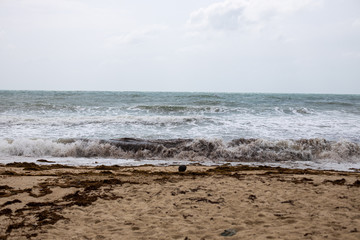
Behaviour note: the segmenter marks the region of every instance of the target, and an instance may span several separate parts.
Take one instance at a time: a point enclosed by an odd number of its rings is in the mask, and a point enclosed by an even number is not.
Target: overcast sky
[[[0,89],[19,90],[99,90],[126,91],[195,91],[250,92],[349,93],[360,94],[360,0],[229,0],[223,1],[201,0],[192,1],[188,0],[127,0],[0,0]]]

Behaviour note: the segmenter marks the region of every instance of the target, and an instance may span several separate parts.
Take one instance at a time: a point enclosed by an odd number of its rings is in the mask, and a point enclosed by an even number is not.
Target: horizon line
[[[180,91],[158,90],[106,90],[55,90],[35,89],[0,89],[0,91],[19,91],[40,92],[133,92],[154,93],[211,93],[232,94],[307,94],[328,95],[360,95],[360,93],[343,93],[323,92],[324,93],[318,92],[271,92],[249,91],[240,92],[230,91]]]

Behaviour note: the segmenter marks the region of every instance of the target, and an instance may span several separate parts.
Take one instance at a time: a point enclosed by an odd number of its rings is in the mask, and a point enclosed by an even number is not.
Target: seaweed
[[[0,211],[0,216],[3,215],[11,215],[12,214],[12,210],[8,208],[6,208]]]
[[[57,205],[53,202],[30,202],[26,204],[26,206],[34,208],[38,208],[44,206],[55,206]]]
[[[25,228],[27,232],[32,229],[34,230],[39,228],[44,225],[53,224],[62,219],[66,219],[60,214],[63,209],[76,205],[79,206],[88,206],[100,198],[110,200],[121,198],[121,196],[117,196],[113,194],[100,194],[99,190],[102,186],[118,184],[122,184],[129,181],[122,181],[118,179],[104,179],[96,181],[95,180],[73,181],[69,181],[63,184],[63,187],[73,187],[74,185],[79,188],[83,188],[83,190],[79,190],[72,194],[69,194],[58,200],[46,202],[29,202],[23,208],[15,210],[15,215],[12,215],[12,209],[4,209],[0,211],[0,215],[4,215],[24,219],[22,222],[14,223],[9,225],[6,230],[6,238],[8,237],[12,230],[20,228]],[[56,184],[52,183],[41,183],[40,186],[48,192],[52,191],[48,186]],[[36,219],[36,224],[27,221],[31,220],[25,217],[29,215],[34,215]],[[37,197],[44,194],[36,195],[32,194],[30,189],[26,189],[22,190],[16,190],[18,191],[27,192],[31,195]],[[16,202],[20,202],[20,200],[13,200],[6,203],[8,205]]]
[[[246,171],[261,170],[269,170],[273,169],[272,167],[262,166],[250,166],[246,165],[234,166],[228,166],[224,165],[222,166],[218,166],[214,168],[207,170],[208,173],[225,173],[242,171]]]
[[[17,194],[26,192],[30,193],[31,191],[31,189],[29,188],[25,189],[23,189],[17,190],[11,189],[6,192],[0,192],[0,198],[8,197],[13,195],[17,195]]]
[[[120,169],[120,166],[116,165],[108,166],[102,165],[98,165],[100,166],[96,166],[95,169],[98,170],[116,170]]]
[[[39,184],[41,188],[40,188],[39,192],[40,192],[39,194],[35,194],[31,192],[28,194],[31,196],[37,198],[44,196],[48,194],[51,194],[52,192],[52,191],[49,187],[44,185],[45,184]]]
[[[224,198],[220,198],[217,200],[212,200],[202,197],[195,197],[193,198],[188,198],[188,200],[198,202],[204,202],[213,204],[217,204],[224,203]]]
[[[68,205],[88,206],[90,205],[98,199],[98,196],[90,196],[83,192],[77,191],[73,194],[69,194],[65,196],[64,197],[63,199],[67,201],[70,201],[73,202]]]
[[[31,239],[29,238],[35,237],[39,234],[36,233],[31,233],[33,234],[26,234],[26,238]]]
[[[353,187],[360,187],[360,180],[356,180],[352,185],[349,186]]]
[[[332,183],[334,185],[343,185],[347,182],[346,181],[343,177],[342,179],[334,180],[324,180],[323,183]]]
[[[3,172],[2,171],[1,175],[5,175],[14,176],[18,175],[16,172],[7,170]]]
[[[313,179],[302,177],[304,178],[298,179],[293,179],[292,182],[296,184],[307,183],[313,184],[314,179],[313,181]]]
[[[25,162],[21,163],[14,162],[14,163],[5,164],[7,165],[5,166],[12,167],[23,167],[24,170],[31,171],[38,171],[43,170],[40,166],[34,163]]]
[[[13,188],[7,185],[0,185],[0,190],[6,190],[13,189]]]
[[[175,190],[177,191],[173,191],[172,190],[171,195],[174,196],[181,194],[185,194],[189,192],[190,191],[185,191],[178,189]]]
[[[64,217],[52,211],[46,210],[40,212],[35,215],[38,221],[38,225],[40,226],[45,225],[49,225],[49,224],[53,225],[54,224],[58,221],[62,219],[66,219]]]
[[[223,166],[218,166],[214,168],[209,169],[205,172],[210,173],[224,175],[229,175],[233,172],[250,171],[267,171],[263,173],[257,173],[257,175],[271,175],[275,174],[288,175],[303,175],[307,174],[312,175],[332,175],[336,174],[340,176],[341,172],[323,170],[301,169],[292,169],[279,167],[261,166],[255,166],[243,165],[235,166],[221,165]],[[346,173],[347,176],[350,173]]]
[[[24,227],[25,227],[25,221],[23,220],[22,222],[18,223],[14,223],[9,225],[6,230],[6,233],[10,233],[13,231],[11,230],[18,229]]]
[[[64,168],[71,169],[76,168],[76,167],[65,165],[57,164],[43,165],[39,165],[35,163],[31,162],[12,162],[14,163],[9,163],[4,166],[9,167],[22,168],[25,170],[32,170],[36,171],[43,170],[57,169]]]
[[[14,200],[5,202],[5,203],[0,206],[2,207],[13,204],[17,203],[21,203],[21,201],[17,199]]]
[[[188,172],[167,172],[163,171],[153,172],[149,170],[138,170],[136,169],[131,171],[132,173],[137,174],[145,175],[156,176],[170,177],[171,176],[183,176],[181,177],[190,176],[207,176],[211,175],[210,173],[206,171],[207,172],[186,171]]]
[[[294,206],[295,205],[293,200],[286,200],[288,201],[283,201],[281,202],[282,204],[287,203]]]

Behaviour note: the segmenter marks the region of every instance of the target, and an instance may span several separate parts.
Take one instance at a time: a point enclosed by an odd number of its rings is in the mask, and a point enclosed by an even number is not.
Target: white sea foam
[[[62,140],[36,139],[17,139],[13,140],[3,139],[0,142],[0,156],[7,157],[13,156],[36,157],[83,157],[94,158],[98,157],[102,158],[169,159],[176,159],[183,160],[190,159],[200,161],[228,161],[226,162],[239,161],[274,162],[281,161],[317,161],[325,159],[342,162],[359,162],[360,156],[360,145],[349,141],[331,142],[321,139],[311,139],[291,140],[271,141],[263,139],[238,139],[228,142],[219,139],[155,140],[128,139],[112,140],[60,139]]]
[[[350,115],[344,116],[340,114],[333,115],[313,114],[302,116],[282,114],[262,115],[245,113],[247,114],[213,115],[146,115],[86,116],[73,115],[59,116],[18,115],[12,116],[0,115],[0,125],[1,137],[14,138],[56,138],[67,137],[90,138],[109,138],[122,136],[146,138],[176,138],[180,137],[195,138],[218,138],[229,140],[240,137],[251,138],[262,138],[275,140],[284,139],[316,138],[318,137],[337,141],[343,138],[356,142],[360,142],[360,122],[358,117]]]

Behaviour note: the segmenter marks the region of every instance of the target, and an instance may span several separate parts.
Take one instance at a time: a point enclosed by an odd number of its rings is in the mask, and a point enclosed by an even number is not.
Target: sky
[[[202,0],[151,0],[101,0],[0,0],[0,90],[79,90],[112,91],[180,91],[203,92],[243,92],[360,94],[360,0],[229,0],[222,1]]]

